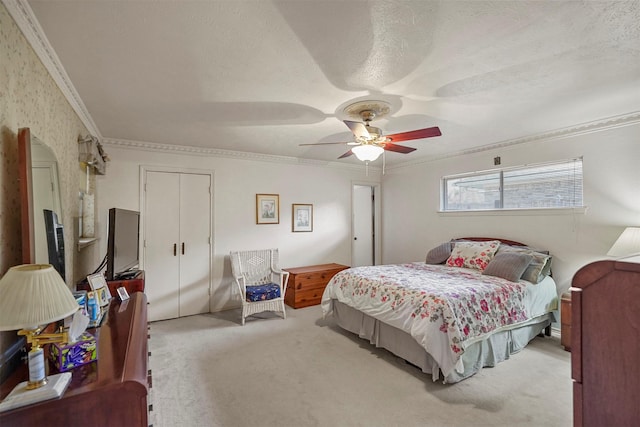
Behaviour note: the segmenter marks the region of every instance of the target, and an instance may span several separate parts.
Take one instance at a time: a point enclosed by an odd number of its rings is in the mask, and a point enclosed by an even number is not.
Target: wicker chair
[[[242,326],[247,316],[266,311],[282,312],[282,316],[286,319],[284,300],[289,273],[281,270],[278,265],[278,249],[263,249],[265,250],[231,251],[230,256],[233,279],[239,288],[242,299]]]

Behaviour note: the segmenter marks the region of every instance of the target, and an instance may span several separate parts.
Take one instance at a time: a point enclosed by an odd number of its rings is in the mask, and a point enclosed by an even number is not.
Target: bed
[[[374,345],[388,350],[431,375],[433,380],[454,383],[470,377],[484,367],[495,366],[523,348],[535,337],[545,332],[548,336],[558,302],[556,285],[551,275],[551,256],[545,251],[540,251],[511,240],[484,238],[463,238],[446,242],[431,250],[424,262],[349,268],[335,275],[324,290],[321,305],[324,317],[332,316],[340,327],[370,341]]]

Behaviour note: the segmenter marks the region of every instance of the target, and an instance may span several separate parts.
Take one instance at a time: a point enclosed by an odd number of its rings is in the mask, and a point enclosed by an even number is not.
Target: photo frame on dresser
[[[119,287],[118,289],[117,287],[117,292],[120,299],[122,301],[128,300],[130,297],[125,287]]]
[[[107,283],[103,273],[95,273],[97,274],[88,275],[87,280],[92,290],[97,294],[99,305],[102,307],[106,306],[109,302],[111,300],[112,296],[107,285]]]

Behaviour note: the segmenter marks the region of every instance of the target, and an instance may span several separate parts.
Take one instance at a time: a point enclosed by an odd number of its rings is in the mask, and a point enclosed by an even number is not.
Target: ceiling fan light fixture
[[[376,145],[372,145],[368,144],[369,145],[361,145],[353,147],[351,150],[358,159],[362,161],[373,161],[377,159],[385,150],[381,147]]]

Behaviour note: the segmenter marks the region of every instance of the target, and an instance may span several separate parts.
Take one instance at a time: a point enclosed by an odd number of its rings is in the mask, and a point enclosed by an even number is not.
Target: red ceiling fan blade
[[[390,143],[386,143],[384,146],[384,149],[390,151],[406,154],[412,152],[416,150],[416,148],[408,147],[394,144]]]
[[[434,127],[399,133],[386,136],[393,142],[397,142],[411,140],[427,138],[432,137],[441,136],[441,132],[438,126]]]
[[[339,157],[337,158],[340,159],[345,158],[350,156],[354,153],[350,150],[349,151],[345,153]]]
[[[344,122],[350,129],[356,137],[369,137],[370,135],[366,127],[363,123],[359,122],[344,120]]]

